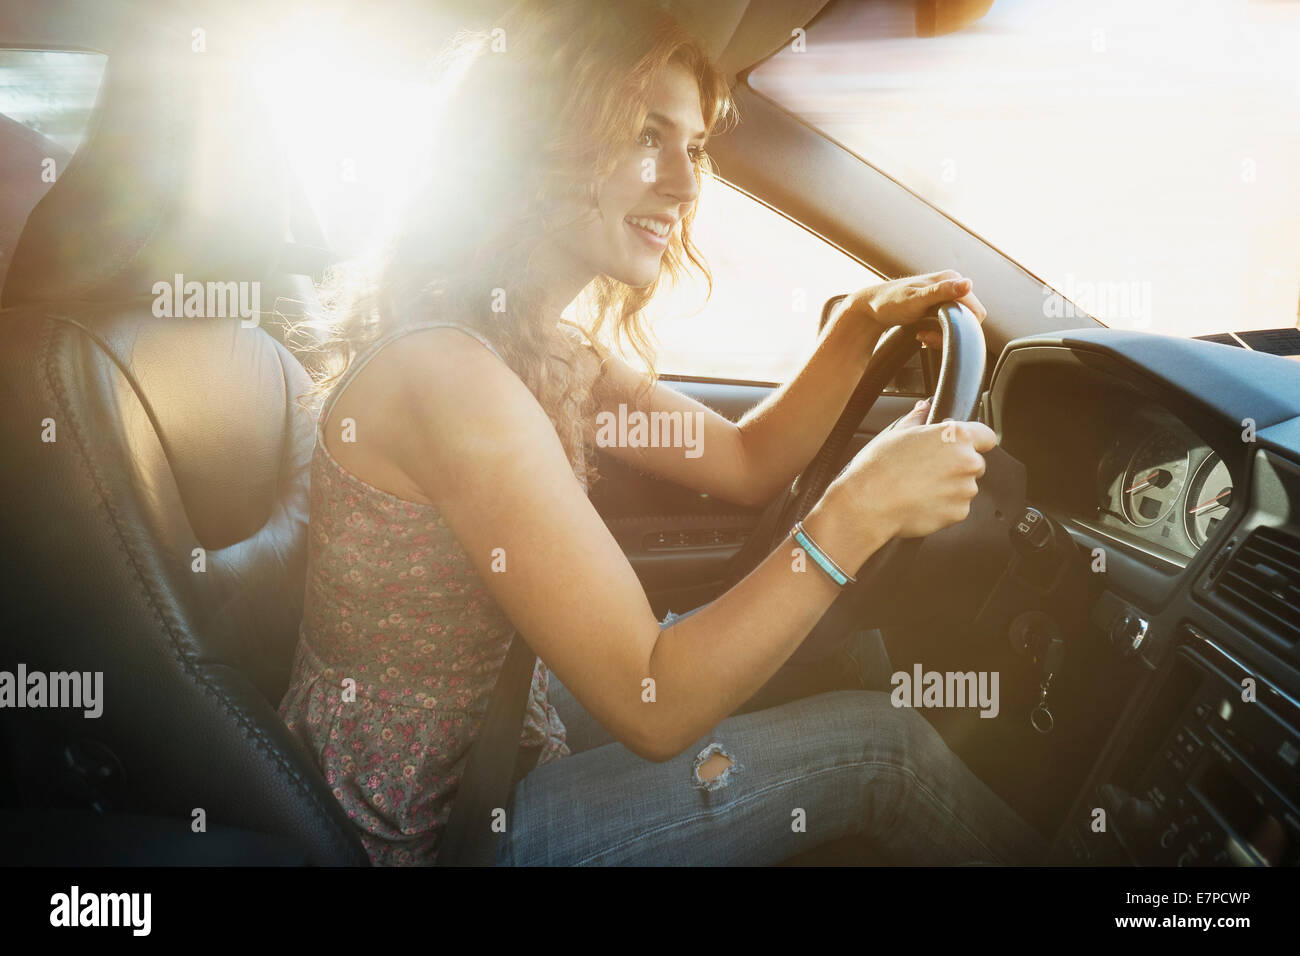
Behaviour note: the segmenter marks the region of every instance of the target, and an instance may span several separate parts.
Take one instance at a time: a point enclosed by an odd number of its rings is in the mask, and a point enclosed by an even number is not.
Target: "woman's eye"
[[[661,148],[662,144],[657,130],[648,127],[637,137],[636,144],[641,147],[654,149]],[[688,148],[688,155],[692,164],[697,165],[703,161],[705,156],[705,149],[702,145]]]

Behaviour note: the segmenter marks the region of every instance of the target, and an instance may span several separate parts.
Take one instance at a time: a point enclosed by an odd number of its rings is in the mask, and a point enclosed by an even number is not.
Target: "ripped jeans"
[[[883,690],[835,690],[728,717],[675,758],[658,764],[639,757],[614,739],[552,674],[549,697],[567,728],[571,755],[536,768],[517,784],[497,857],[498,865],[772,865],[834,840],[861,836],[872,846],[872,863],[1030,865],[1045,862],[1046,843],[960,761],[929,722],[912,708],[895,708]],[[701,776],[700,767],[716,753],[731,763],[720,771]],[[862,686],[879,686],[881,675],[862,675]],[[669,614],[662,627],[686,616]]]

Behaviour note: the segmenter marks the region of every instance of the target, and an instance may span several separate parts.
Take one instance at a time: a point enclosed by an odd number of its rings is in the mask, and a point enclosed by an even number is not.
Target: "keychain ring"
[[[1040,704],[1031,711],[1030,720],[1032,725],[1037,732],[1045,735],[1051,732],[1054,727],[1054,719],[1050,711],[1045,707]],[[1045,716],[1040,718],[1039,713]]]

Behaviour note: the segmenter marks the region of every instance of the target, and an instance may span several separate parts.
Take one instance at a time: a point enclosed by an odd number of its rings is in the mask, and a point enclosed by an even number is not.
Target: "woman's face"
[[[599,187],[596,220],[567,230],[556,238],[557,247],[588,275],[604,274],[633,287],[647,286],[659,277],[662,256],[683,215],[688,211],[698,195],[696,172],[706,137],[701,109],[699,88],[691,71],[675,62],[666,69],[650,95],[647,117],[637,141],[631,143],[615,170]]]

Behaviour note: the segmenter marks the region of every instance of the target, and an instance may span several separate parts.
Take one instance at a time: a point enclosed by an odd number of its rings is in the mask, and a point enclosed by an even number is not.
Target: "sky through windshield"
[[[1109,326],[1180,335],[1296,326],[1300,299],[1300,2],[1229,0],[998,0],[983,20],[954,35],[921,39],[911,33],[911,3],[840,1],[810,27],[802,52],[788,46],[749,76],[754,89],[807,120],[989,241]],[[1065,316],[1060,327],[1080,324]]]

